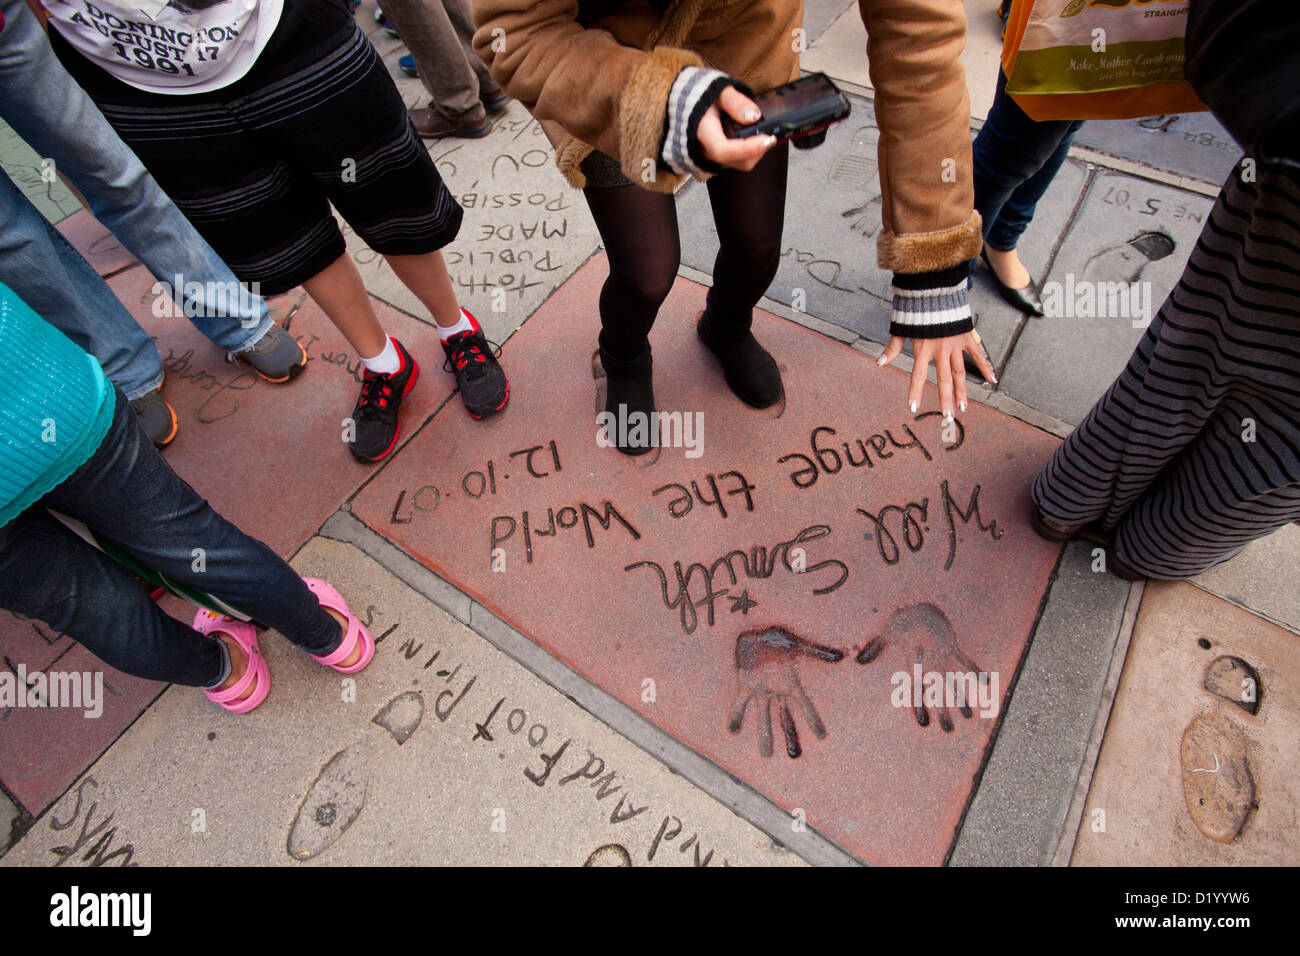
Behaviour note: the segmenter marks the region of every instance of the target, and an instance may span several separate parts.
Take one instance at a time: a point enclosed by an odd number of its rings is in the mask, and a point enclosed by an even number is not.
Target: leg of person
[[[240,82],[215,93],[178,97],[140,92],[114,79],[65,44],[55,45],[61,59],[194,225],[241,280],[274,295],[303,284],[367,364],[393,350],[376,317],[319,180],[352,181],[383,169],[391,157],[361,144],[350,138],[328,167],[306,171],[298,160],[311,143],[350,127],[351,120],[313,131],[302,144],[273,135],[279,121],[311,112],[311,103],[326,101],[358,81],[354,61],[362,48],[377,58],[351,18],[339,7],[285,7],[298,19],[283,21],[255,68]],[[354,416],[358,434],[350,446],[354,455],[369,462],[393,447],[397,427],[395,403],[385,400],[379,436],[372,435],[374,423],[358,412],[378,390],[364,388]],[[283,95],[289,89],[310,90],[311,97]],[[395,353],[389,356],[395,371],[400,361]]]
[[[385,458],[396,446],[400,433],[399,411],[402,402],[414,387],[419,377],[419,365],[398,340],[387,335],[375,312],[361,276],[351,256],[344,252],[331,264],[303,282],[304,287],[358,353],[365,368],[360,394],[349,421],[351,432],[348,441],[349,450],[360,462],[373,463]]]
[[[243,673],[233,656],[223,652],[222,643],[188,628],[162,611],[139,582],[126,569],[79,538],[37,503],[0,530],[0,607],[41,621],[82,644],[103,662],[125,673],[144,679],[211,688]]]
[[[591,185],[591,176],[583,193],[597,227],[609,264],[609,274],[601,290],[599,305],[602,350],[617,361],[634,361],[648,349],[648,334],[677,277],[681,251],[674,198],[647,190],[629,182],[622,185]]]
[[[421,79],[432,99],[430,107],[410,111],[413,124],[422,137],[433,138],[449,135],[477,138],[487,134],[491,127],[481,100],[478,78],[446,9],[439,0],[390,0],[385,9],[385,16],[396,28],[415,60]]]
[[[97,359],[108,377],[123,391],[155,445],[164,446],[174,438],[178,427],[175,412],[158,394],[163,380],[162,360],[152,340],[75,248],[58,232],[5,175],[0,175],[0,278],[33,309]]]
[[[1293,407],[1237,391],[1222,401],[1215,416],[1123,518],[1116,529],[1115,548],[1121,561],[1142,575],[1159,578],[1188,578],[1234,556],[1249,542],[1300,518],[1300,416]]]
[[[351,256],[344,252],[330,264],[302,282],[304,288],[342,333],[359,356],[366,357],[378,356],[386,347],[388,339],[377,317],[361,276]]]
[[[680,260],[680,240],[673,196],[647,191],[624,178],[616,161],[602,153],[593,153],[581,165],[588,184],[582,192],[597,226],[609,265],[609,273],[600,293],[598,307],[600,319],[599,352],[606,379],[605,411],[619,420],[634,422],[633,414],[648,415],[656,410],[653,388],[652,354],[648,336],[659,309],[674,285]],[[639,440],[631,428],[616,429],[623,441],[615,445],[626,454],[645,454],[657,444],[657,436],[645,433]]]
[[[96,453],[75,473],[45,496],[43,504],[86,524],[92,531],[117,545],[142,564],[181,583],[207,592],[281,634],[311,654],[325,655],[339,648],[343,634],[337,619],[327,612],[303,580],[266,545],[247,535],[217,513],[166,462],[146,440],[133,418],[123,413],[120,401],[109,430]]]
[[[1034,185],[1041,197],[1065,156],[1061,142],[1078,129],[1078,124],[1063,121],[1037,122],[1028,117],[1006,91],[1006,75],[999,69],[994,102],[972,148],[975,207],[982,217],[985,240],[998,222],[1007,201],[1036,174],[1059,156],[1059,160],[1045,180]],[[990,257],[990,265],[1003,267],[994,274],[1005,288],[1012,290],[1025,288],[1030,278],[1016,256],[998,256],[996,249]]]
[[[383,255],[400,279],[422,300],[434,317],[446,359],[457,380],[468,413],[481,418],[502,410],[509,399],[508,381],[476,320],[460,308],[439,250],[456,237],[463,215],[414,129],[399,94],[378,56],[358,31],[359,42],[341,47],[335,69],[350,78],[292,114],[262,119],[264,134],[286,151],[293,150],[321,190],[370,248]],[[376,400],[358,407],[357,427],[377,436],[364,444],[373,461],[386,456],[398,437],[397,406],[415,378],[402,379],[406,369],[418,368],[397,342],[380,340],[389,364],[367,361],[367,369],[379,376],[391,376],[364,390],[363,398]],[[340,177],[336,171],[351,160],[356,176]]]
[[[509,401],[508,380],[481,327],[473,315],[459,306],[441,251],[419,255],[387,255],[385,259],[398,277],[421,301],[434,317],[439,338],[446,357],[444,368],[454,375],[465,407],[472,418],[481,419],[501,411]]]
[[[1035,122],[1020,108],[1006,91],[1006,75],[999,69],[994,101],[989,113],[972,146],[975,208],[982,216],[985,238],[1000,215],[1003,206],[1013,193],[1057,156],[1062,140],[1077,130],[1079,124],[1066,121]]]
[[[1056,150],[1036,173],[1020,185],[1003,204],[996,221],[990,227],[986,222],[983,255],[993,273],[1001,297],[1028,315],[1040,316],[1045,314],[1041,293],[1020,258],[1017,249],[1019,239],[1032,220],[1038,202],[1051,184],[1068,154],[1069,148],[1083,121],[1072,122]]]
[[[236,700],[245,700],[258,691],[259,673],[246,677],[251,657],[234,639],[200,633],[165,614],[128,570],[82,540],[37,503],[0,531],[0,607],[37,619],[78,641],[106,664],[139,678],[200,687]]]
[[[753,309],[774,278],[779,264],[788,166],[788,144],[782,144],[769,151],[750,173],[730,171],[714,176],[707,185],[720,244],[707,306],[699,324],[699,335],[721,363],[728,385],[745,403],[761,408],[776,404],[782,393],[780,372],[773,357],[757,342],[751,331]]]
[[[478,80],[478,94],[489,115],[502,111],[509,98],[491,76],[487,65],[472,47],[472,39],[476,29],[472,14],[471,0],[442,0],[442,4],[450,19],[467,58]]]
[[[232,354],[244,352],[258,344],[271,330],[266,304],[259,295],[247,293],[227,266],[193,228],[95,106],[94,102],[59,64],[34,17],[21,0],[3,0],[6,28],[0,35],[0,115],[39,154],[53,159],[59,172],[71,180],[87,200],[94,214],[171,292],[185,314],[206,337]],[[285,381],[291,373],[263,375]],[[293,369],[300,372],[306,358]],[[177,289],[176,276],[184,277]]]
[[[1300,184],[1288,175],[1263,171],[1258,184],[1241,183],[1235,170],[1221,191],[1183,273],[1121,375],[1035,479],[1032,495],[1038,514],[1059,537],[1093,521],[1108,529],[1121,526],[1117,545],[1141,572],[1163,575],[1193,572],[1226,557],[1242,542],[1282,523],[1297,480],[1297,426],[1292,408],[1300,383],[1293,316],[1300,311],[1300,271],[1294,264],[1300,245]],[[1211,515],[1241,533],[1226,532],[1224,551],[1183,554],[1178,542],[1195,543],[1187,529],[1174,530],[1170,507],[1176,486],[1186,491],[1193,522]]]
[[[995,252],[1003,253],[1015,250],[1021,237],[1033,218],[1037,203],[1047,191],[1068,155],[1069,149],[1084,121],[1070,122],[1057,148],[1037,172],[1018,186],[1006,200],[995,222],[991,225],[985,224],[984,232],[986,245],[991,255]]]

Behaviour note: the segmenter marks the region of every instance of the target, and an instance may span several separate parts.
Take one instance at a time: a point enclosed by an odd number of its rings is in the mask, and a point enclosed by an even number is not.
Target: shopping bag
[[[1189,0],[1013,0],[1001,61],[1007,78],[1007,92],[1032,120],[1122,119],[1207,110],[1184,77],[1184,40]]]

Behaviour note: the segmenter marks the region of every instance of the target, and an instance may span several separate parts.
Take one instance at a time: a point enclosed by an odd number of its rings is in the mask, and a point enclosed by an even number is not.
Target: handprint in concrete
[[[797,759],[802,752],[791,704],[802,713],[814,736],[822,740],[828,735],[825,726],[803,687],[799,677],[799,658],[806,658],[832,663],[840,661],[844,656],[842,652],[799,637],[780,626],[744,631],[736,638],[735,661],[738,686],[728,723],[728,730],[734,734],[741,731],[747,710],[752,702],[757,711],[759,748],[765,758],[773,754],[772,708],[777,707],[788,755]]]
[[[922,602],[899,609],[891,617],[883,630],[855,656],[858,664],[870,664],[890,645],[901,647],[912,668],[911,672],[902,672],[909,680],[910,700],[918,724],[924,728],[931,722],[928,708],[934,707],[938,714],[938,722],[943,731],[951,732],[954,726],[948,708],[954,701],[963,717],[970,718],[972,714],[971,703],[988,694],[989,679],[959,646],[955,631],[945,613],[935,604]],[[929,689],[937,686],[942,693],[932,696]],[[936,695],[944,704],[933,703]]]

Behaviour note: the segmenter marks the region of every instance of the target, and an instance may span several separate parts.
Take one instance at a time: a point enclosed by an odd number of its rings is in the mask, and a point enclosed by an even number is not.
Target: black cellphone
[[[848,117],[851,109],[849,100],[824,73],[814,73],[753,97],[762,114],[760,121],[744,125],[737,123],[724,110],[721,117],[724,130],[729,138],[745,138],[757,135],[773,135],[781,142],[821,130]]]

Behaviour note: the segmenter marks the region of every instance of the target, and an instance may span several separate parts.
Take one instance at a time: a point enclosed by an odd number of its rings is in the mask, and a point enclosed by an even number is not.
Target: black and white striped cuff
[[[972,313],[968,302],[966,279],[953,285],[926,289],[904,289],[895,284],[892,289],[891,335],[912,338],[940,338],[970,332],[973,327]]]
[[[697,137],[697,130],[700,119],[725,88],[734,82],[725,74],[709,68],[687,67],[681,71],[671,87],[667,107],[666,131],[661,158],[671,170],[680,175],[694,175],[719,172],[723,168],[705,158]]]

